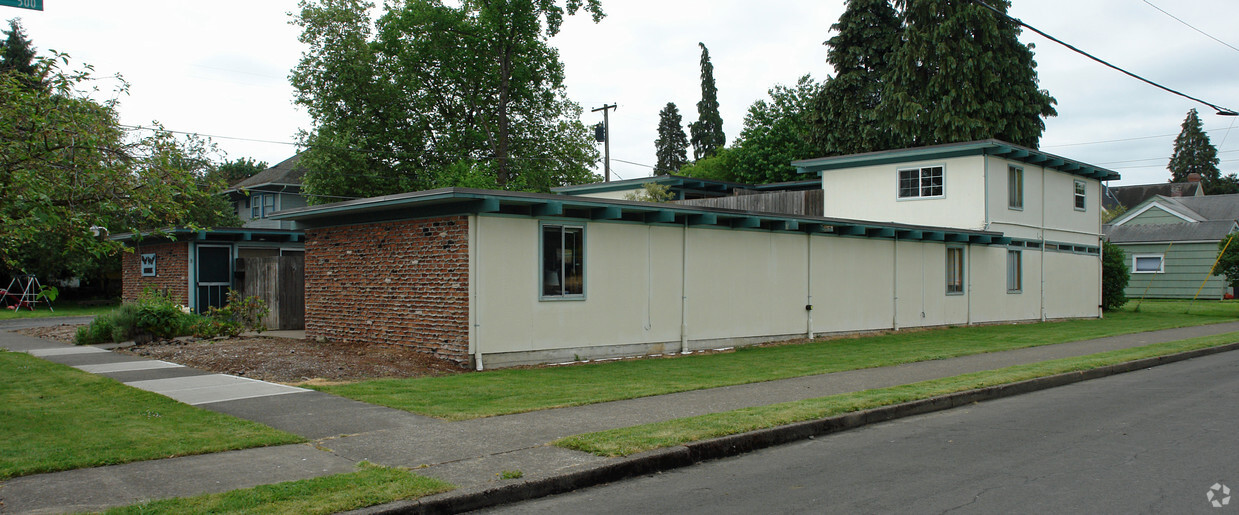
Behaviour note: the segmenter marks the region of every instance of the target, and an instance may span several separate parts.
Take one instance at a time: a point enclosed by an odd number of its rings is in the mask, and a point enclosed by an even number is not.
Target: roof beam
[[[761,224],[761,219],[756,217],[744,217],[731,220],[731,228],[758,228]]]
[[[923,237],[924,240],[939,241],[945,241],[945,233],[937,231],[930,231],[928,232],[924,232]]]
[[[896,232],[896,233],[900,239],[910,239],[919,240],[923,239],[924,233],[923,231],[913,230],[900,230]]]
[[[945,241],[951,242],[968,243],[969,241],[969,235],[965,234],[957,233],[949,233],[945,235]]]
[[[650,223],[670,223],[675,221],[675,212],[667,210],[661,210],[645,214],[645,222]]]
[[[866,234],[864,226],[837,226],[837,233],[843,235],[855,235],[862,236]]]
[[[701,213],[688,216],[688,225],[717,225],[718,222],[717,215],[712,213]]]
[[[531,207],[531,214],[534,216],[558,216],[563,215],[563,202],[547,202],[542,204],[536,204]]]
[[[891,228],[872,227],[866,229],[866,235],[872,237],[895,237],[895,230]]]
[[[994,238],[992,236],[984,235],[972,235],[968,238],[970,243],[984,244],[988,244],[993,242]]]
[[[777,220],[772,222],[771,227],[773,230],[782,231],[796,231],[801,229],[798,221],[792,221]],[[812,230],[809,225],[806,225],[806,229]]]
[[[622,218],[622,212],[619,207],[611,206],[607,206],[608,207],[592,208],[590,216],[592,220],[614,220]]]

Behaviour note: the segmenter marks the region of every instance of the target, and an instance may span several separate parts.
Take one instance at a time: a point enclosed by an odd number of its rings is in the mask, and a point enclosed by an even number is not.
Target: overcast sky
[[[131,84],[130,96],[120,99],[123,123],[148,126],[157,120],[171,130],[210,134],[229,158],[250,157],[273,164],[293,154],[296,131],[309,128],[309,116],[295,106],[287,77],[302,51],[288,13],[297,9],[295,0],[219,0],[208,2],[141,0],[102,2],[95,0],[45,0],[42,12],[0,6],[0,18],[20,17],[38,51],[55,49],[94,66],[98,75],[122,74]],[[698,41],[709,46],[728,143],[739,134],[746,108],[775,84],[792,84],[804,73],[822,81],[830,72],[822,44],[843,9],[843,0],[752,1],[748,0],[603,0],[608,16],[595,26],[585,15],[568,18],[561,34],[552,40],[566,66],[568,96],[584,108],[582,121],[591,126],[602,118],[589,110],[610,102],[620,105],[612,114],[612,172],[625,180],[650,175],[659,110],[668,102],[676,102],[687,122],[695,120],[700,91]],[[1042,150],[1121,172],[1124,184],[1161,182],[1170,178],[1165,166],[1186,111],[1197,107],[1222,160],[1222,173],[1239,172],[1239,132],[1231,134],[1237,118],[1216,116],[1210,108],[1130,79],[1025,30],[1021,40],[1033,43],[1041,83],[1057,100],[1058,117],[1048,119]],[[1189,2],[1130,0],[1014,0],[1011,14],[1040,29],[1151,80],[1221,106],[1239,110],[1239,51],[1213,40],[1157,10],[1153,5],[1232,46],[1239,47],[1239,39],[1230,28],[1239,17],[1239,2],[1232,0],[1196,0]]]

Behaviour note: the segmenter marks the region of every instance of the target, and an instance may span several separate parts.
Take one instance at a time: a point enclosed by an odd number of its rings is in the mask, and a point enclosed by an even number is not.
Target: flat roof
[[[791,163],[801,173],[820,173],[831,170],[955,157],[979,155],[990,155],[1052,169],[1078,176],[1102,180],[1116,180],[1122,178],[1118,172],[1029,148],[993,139],[977,141],[871,152],[867,153],[802,160]]]
[[[844,219],[761,213],[721,208],[548,194],[459,188],[443,188],[283,210],[273,215],[271,219],[294,220],[303,228],[329,227],[442,216],[477,214],[495,214],[519,216],[573,218],[584,220],[621,221],[651,224],[667,224],[832,234],[848,236],[928,240],[989,244],[1006,244],[1012,241],[999,232]]]

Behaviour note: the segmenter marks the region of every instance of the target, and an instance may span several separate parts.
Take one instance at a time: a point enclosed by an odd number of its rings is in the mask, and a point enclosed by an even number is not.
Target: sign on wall
[[[143,254],[140,256],[141,262],[141,276],[146,277],[152,277],[156,276],[156,253],[151,253],[149,254]]]

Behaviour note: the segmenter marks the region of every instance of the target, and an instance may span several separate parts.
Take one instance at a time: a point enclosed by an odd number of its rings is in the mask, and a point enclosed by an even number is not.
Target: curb
[[[693,465],[699,462],[740,455],[765,448],[901,418],[950,409],[964,405],[1028,393],[1239,349],[1239,342],[1110,365],[1084,371],[1070,372],[919,400],[690,443],[611,460],[601,465],[559,475],[492,487],[477,487],[438,494],[414,500],[400,501],[348,512],[359,515],[432,514],[458,513],[564,493],[591,486]]]

